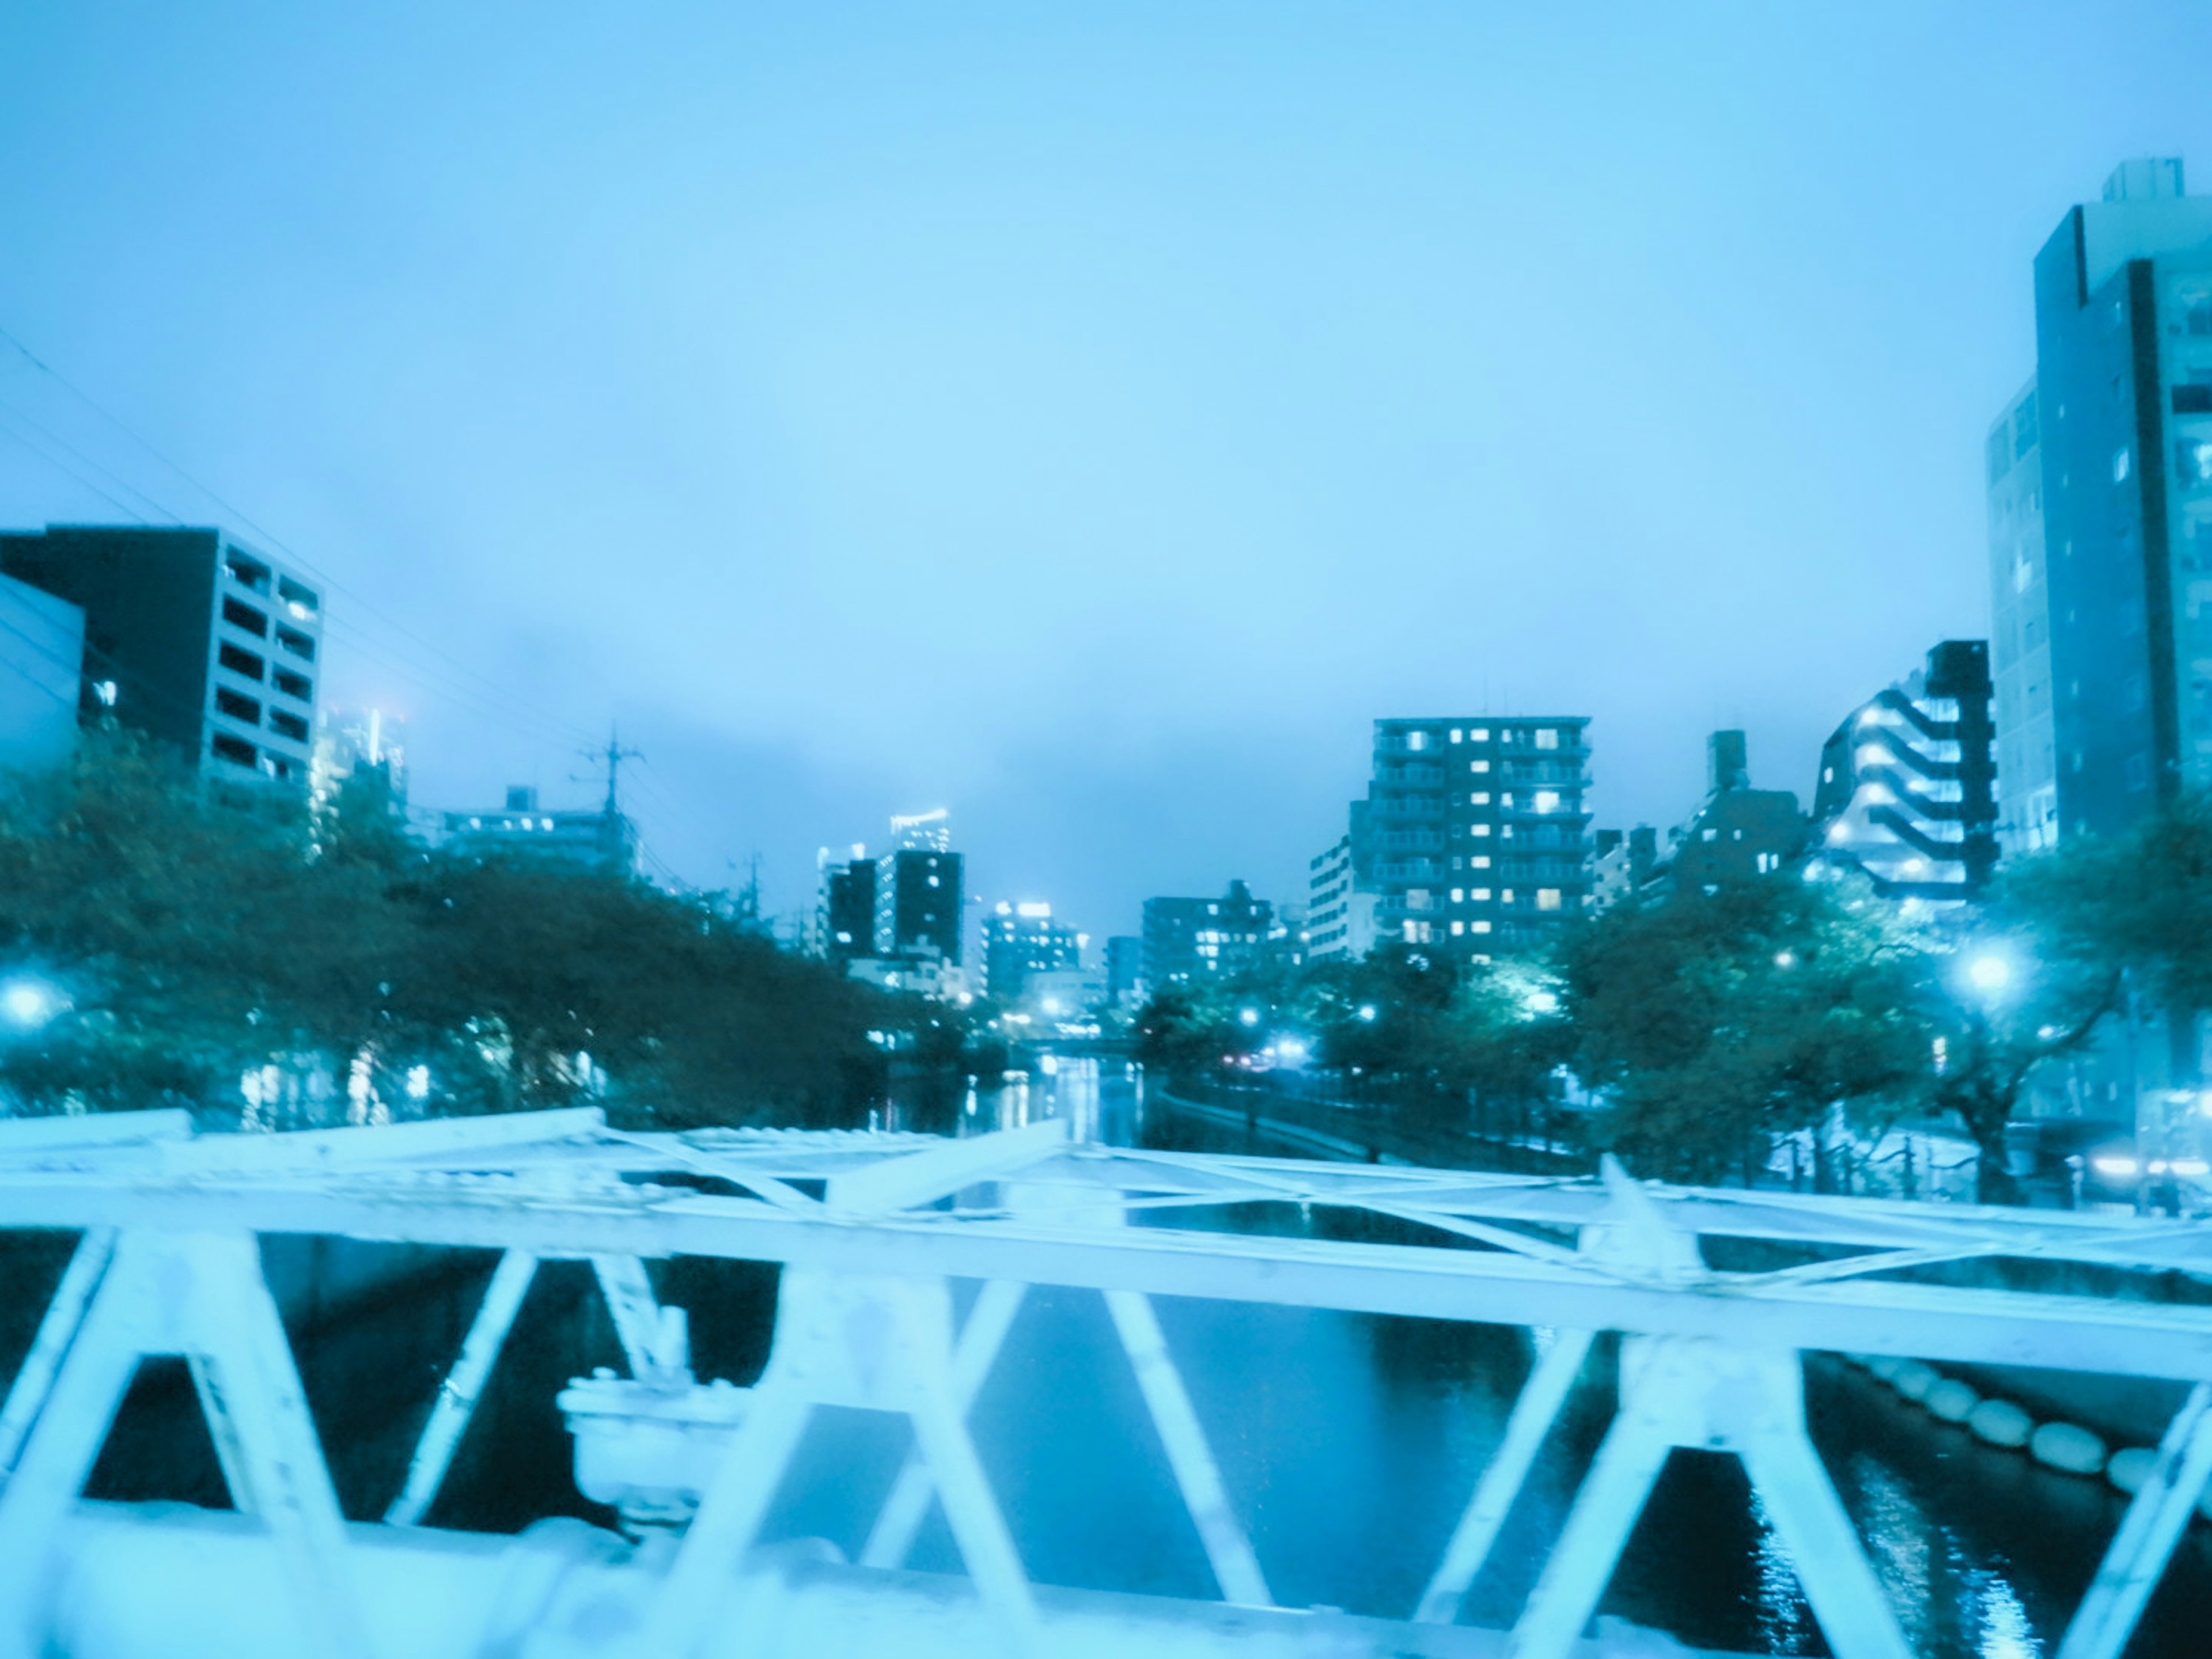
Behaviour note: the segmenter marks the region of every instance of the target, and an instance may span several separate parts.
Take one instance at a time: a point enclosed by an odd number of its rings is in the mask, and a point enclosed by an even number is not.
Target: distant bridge
[[[2212,1472],[2212,1309],[1898,1281],[1885,1272],[1994,1257],[2205,1272],[2212,1238],[2194,1224],[1638,1185],[1618,1172],[1583,1181],[1153,1152],[1070,1144],[1059,1121],[956,1142],[892,1134],[725,1131],[634,1135],[579,1110],[268,1136],[194,1135],[182,1113],[0,1122],[0,1227],[72,1231],[79,1240],[0,1412],[0,1659],[317,1654],[335,1659],[486,1655],[975,1654],[1498,1655],[1557,1659],[1575,1652],[1668,1452],[1689,1446],[1737,1455],[1793,1559],[1825,1638],[1843,1659],[1905,1659],[1906,1638],[1805,1429],[1802,1356],[1819,1350],[2182,1380],[2193,1384],[2065,1637],[2059,1659],[2117,1659]],[[1278,1607],[1152,1306],[1162,1294],[1528,1327],[1552,1333],[1419,1601],[1397,1622]],[[1079,1591],[1033,1583],[969,1435],[966,1415],[1033,1285],[1100,1291],[1221,1593],[1215,1602]],[[271,1234],[325,1235],[503,1253],[383,1525],[345,1522],[256,1243]],[[421,1528],[539,1262],[588,1260],[621,1336],[631,1375],[579,1380],[563,1393],[582,1490],[621,1511],[635,1536],[493,1537]],[[823,1406],[896,1413],[911,1420],[915,1444],[856,1564],[755,1545],[769,1505],[808,1419]],[[1510,1632],[1453,1623],[1600,1332],[1621,1332],[1621,1405]],[[141,1358],[185,1357],[239,1514],[86,1502],[81,1493]],[[752,1388],[693,1380],[684,1310],[657,1303],[645,1263],[680,1255],[782,1263],[772,1357]],[[1176,1224],[1256,1201],[1367,1211],[1454,1241],[1459,1248],[1259,1237]],[[1764,1240],[1830,1258],[1756,1273],[1709,1269],[1700,1237]],[[933,1501],[943,1506],[969,1578],[905,1571],[902,1565]],[[952,1285],[980,1284],[961,1321]]]

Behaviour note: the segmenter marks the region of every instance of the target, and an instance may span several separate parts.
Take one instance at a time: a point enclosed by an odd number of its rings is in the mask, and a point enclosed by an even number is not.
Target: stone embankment
[[[2087,1426],[2056,1418],[2039,1421],[2027,1409],[2013,1401],[1979,1391],[1970,1382],[1917,1360],[1846,1355],[1839,1357],[1872,1374],[1904,1400],[1917,1405],[1938,1420],[1962,1427],[1990,1446],[2021,1452],[2051,1469],[2088,1478],[2101,1478],[2123,1494],[2134,1495],[2148,1476],[2156,1459],[2156,1449],[2141,1444],[2112,1449],[2106,1437]],[[2197,1502],[2198,1518],[2212,1522],[2212,1487]]]

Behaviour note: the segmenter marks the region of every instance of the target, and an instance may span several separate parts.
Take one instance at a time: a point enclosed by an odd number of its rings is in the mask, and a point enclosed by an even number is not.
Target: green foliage
[[[33,1109],[236,1103],[244,1071],[271,1065],[295,1077],[320,1073],[336,1089],[310,1116],[343,1117],[354,1070],[376,1097],[402,1110],[504,1110],[599,1097],[629,1121],[671,1126],[750,1121],[848,1122],[881,1088],[884,1049],[868,1034],[923,1022],[924,1012],[782,951],[730,907],[546,861],[482,862],[429,853],[408,838],[375,787],[342,791],[333,811],[312,825],[296,805],[216,799],[165,752],[112,730],[88,732],[66,773],[23,782],[0,802],[0,963],[54,981],[74,1004],[70,1015],[0,1047],[0,1081]],[[427,1066],[431,1098],[411,1103],[405,1079]]]
[[[1820,1126],[1835,1103],[1877,1116],[1910,1097],[1929,1073],[1930,1031],[1919,1004],[1918,953],[1878,902],[1853,884],[1813,884],[1783,875],[1656,901],[1620,904],[1571,938],[1560,954],[1577,1074],[1607,1097],[1604,1138],[1641,1175],[1709,1182],[1740,1171],[1777,1133]]]
[[[2016,917],[2031,926],[2039,961],[2047,957],[2071,965],[2125,970],[2159,1004],[2171,1010],[2212,1009],[2212,794],[2190,793],[2118,836],[2069,837],[2063,848],[2027,860],[2008,875],[2002,892]]]
[[[1468,1127],[1470,1097],[1494,1096],[1518,1103],[1545,1097],[1568,1049],[1547,975],[1528,963],[1507,963],[1465,974],[1417,949],[1394,945],[1357,962],[1331,958],[1292,974],[1205,985],[1170,987],[1157,994],[1139,1017],[1139,1054],[1148,1066],[1181,1080],[1203,1079],[1282,1035],[1305,1041],[1316,1064],[1338,1073],[1356,1093],[1394,1109],[1413,1126],[1456,1134]],[[1254,1024],[1241,1018],[1247,1009],[1260,1016]]]

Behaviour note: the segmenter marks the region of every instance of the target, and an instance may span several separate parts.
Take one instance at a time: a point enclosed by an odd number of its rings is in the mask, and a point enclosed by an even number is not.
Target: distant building
[[[342,794],[375,803],[394,823],[404,823],[406,815],[407,779],[404,726],[376,709],[337,713],[325,709],[319,714],[310,769],[310,801],[319,813],[334,806]]]
[[[2101,201],[2073,207],[2035,259],[2036,374],[1989,432],[1987,465],[2002,832],[2008,850],[2031,851],[2075,833],[2120,830],[2183,789],[2212,787],[2212,613],[2202,603],[2212,574],[2212,198],[2186,196],[2179,159],[2126,161],[2106,181]]]
[[[1950,902],[1972,896],[1984,885],[1996,861],[1996,779],[1987,647],[1981,641],[1951,641],[1935,647],[1924,669],[1878,694],[1846,719],[1824,746],[1814,807],[1814,842],[1820,860],[1863,870],[1885,896]]]
[[[1750,787],[1746,734],[1739,729],[1712,732],[1708,741],[1708,792],[1692,817],[1672,832],[1667,860],[1651,876],[1678,889],[1707,891],[1780,871],[1795,861],[1805,848],[1810,829],[1794,792]]]
[[[1145,993],[1142,957],[1142,941],[1139,936],[1109,936],[1105,942],[1106,989],[1109,999],[1118,1003],[1132,1003],[1140,1000]]]
[[[535,787],[514,786],[507,788],[505,807],[495,811],[444,813],[444,848],[466,857],[544,860],[594,870],[628,874],[635,870],[638,840],[630,821],[610,805],[595,811],[551,811],[541,808]]]
[[[960,967],[947,964],[933,953],[918,953],[899,957],[861,957],[847,963],[848,977],[888,991],[908,993],[938,1000],[970,1000],[966,975]]]
[[[951,848],[947,813],[942,811],[890,819],[891,849],[871,859],[864,843],[853,843],[848,858],[835,859],[826,847],[817,854],[818,899],[807,939],[813,952],[848,965],[848,972],[876,981],[894,974],[908,989],[926,977],[945,995],[964,994],[967,981],[959,971],[963,963],[964,858]],[[923,972],[924,963],[939,964],[934,975]],[[855,964],[877,963],[864,970]]]
[[[1033,1019],[1049,1024],[1080,1021],[1109,1000],[1106,978],[1103,969],[1078,966],[1032,971],[1026,973],[1019,1001]]]
[[[1650,825],[1638,825],[1625,832],[1616,828],[1595,831],[1592,866],[1591,909],[1601,912],[1646,888],[1659,861],[1656,830]]]
[[[854,844],[850,859],[823,866],[821,905],[823,918],[822,955],[842,963],[875,957],[878,865],[866,855],[864,845]]]
[[[1142,926],[1143,977],[1153,994],[1172,985],[1233,976],[1255,966],[1274,925],[1273,906],[1253,896],[1246,882],[1236,878],[1219,899],[1155,897],[1144,902]]]
[[[79,606],[29,585],[0,575],[0,773],[40,772],[60,767],[70,755],[79,717],[84,617]]]
[[[1372,775],[1366,800],[1352,804],[1351,838],[1356,881],[1376,893],[1379,939],[1432,947],[1463,962],[1486,960],[1494,952],[1533,949],[1586,907],[1591,886],[1585,717],[1389,718],[1376,721]]]
[[[1030,976],[1080,969],[1086,937],[1053,918],[1049,903],[1039,902],[1000,902],[983,927],[985,988],[989,995],[1008,1005],[1023,1000]]]
[[[264,780],[307,787],[323,634],[319,587],[216,528],[50,526],[41,532],[0,533],[0,573],[66,601],[83,613],[80,708],[86,719],[107,715],[192,757],[204,775],[218,780]]]
[[[879,859],[875,889],[876,918],[873,932],[878,954],[903,958],[918,951],[933,954],[954,967],[963,963],[964,857],[951,850],[942,811],[920,818],[892,819],[895,848]]]
[[[1317,961],[1340,957],[1356,961],[1364,958],[1376,943],[1376,913],[1380,896],[1360,886],[1355,874],[1352,837],[1348,833],[1310,861],[1306,949],[1310,959]]]

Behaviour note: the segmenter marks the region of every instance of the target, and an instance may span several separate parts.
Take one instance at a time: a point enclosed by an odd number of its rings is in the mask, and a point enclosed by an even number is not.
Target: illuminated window
[[[1479,888],[1470,890],[1471,901],[1476,902],[1489,902],[1492,896],[1491,889]]]
[[[1450,892],[1450,902],[1455,905],[1465,902],[1465,890],[1459,888],[1453,888]]]
[[[1510,888],[1500,889],[1499,898],[1501,902],[1509,904],[1514,902],[1514,890]]]
[[[1556,792],[1539,791],[1534,794],[1534,810],[1540,813],[1555,811],[1559,810],[1561,798]]]
[[[2130,473],[2131,456],[2129,447],[2124,447],[2114,453],[2112,462],[2112,479],[2115,483],[2124,482]]]
[[[1466,924],[1462,921],[1455,920],[1450,924],[1450,933],[1455,936],[1464,934]]]
[[[1559,732],[1554,728],[1540,728],[1534,732],[1534,746],[1540,750],[1556,750],[1559,746]]]
[[[1491,835],[1492,827],[1487,823],[1477,823],[1470,826],[1470,834],[1478,837],[1486,837]]]
[[[1701,840],[1708,843],[1717,840],[1718,832],[1717,829],[1709,827],[1701,831]]]
[[[2177,447],[2177,471],[2185,488],[2197,488],[2212,483],[2212,440],[2189,438],[2179,442]]]
[[[1462,728],[1451,728],[1449,732],[1449,741],[1455,744],[1462,742],[1463,733]]]
[[[1486,920],[1479,920],[1469,924],[1470,932],[1478,934],[1486,934],[1492,931],[1492,923]]]
[[[1490,869],[1492,860],[1488,855],[1475,855],[1469,858],[1468,861],[1468,867],[1474,869]]]
[[[1490,769],[1490,763],[1486,760],[1478,760],[1471,763],[1469,770],[1473,774],[1486,774]]]
[[[1561,908],[1561,890],[1555,889],[1539,889],[1536,896],[1536,906],[1539,910],[1556,910]]]
[[[1491,805],[1491,794],[1486,792],[1477,792],[1470,793],[1469,799],[1470,805],[1479,806]]]
[[[1475,742],[1486,742],[1490,740],[1491,733],[1487,728],[1471,728],[1468,734],[1470,740]]]
[[[1406,740],[1407,750],[1419,751],[1426,748],[1428,734],[1425,732],[1415,731],[1407,733]]]

